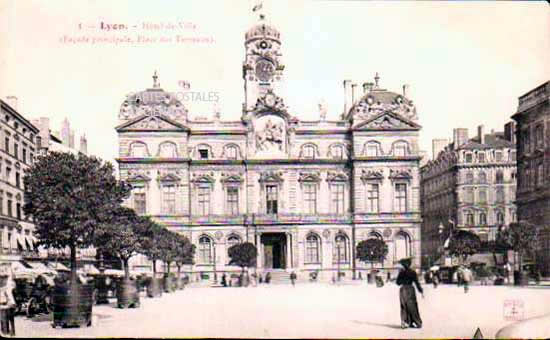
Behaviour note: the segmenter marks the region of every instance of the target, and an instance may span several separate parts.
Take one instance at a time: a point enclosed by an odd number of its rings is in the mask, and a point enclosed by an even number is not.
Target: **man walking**
[[[469,285],[473,278],[472,272],[471,271],[468,267],[464,266],[462,268],[461,266],[462,277],[464,288],[464,292],[467,293],[468,293],[469,289]]]

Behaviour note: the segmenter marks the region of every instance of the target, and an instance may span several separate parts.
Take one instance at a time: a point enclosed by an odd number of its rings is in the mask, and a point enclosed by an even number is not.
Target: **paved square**
[[[497,286],[472,286],[468,295],[458,286],[443,285],[436,289],[425,284],[425,298],[418,297],[420,311],[424,324],[422,329],[400,329],[398,287],[392,283],[380,288],[363,283],[337,286],[326,284],[314,284],[304,283],[293,287],[289,285],[264,285],[246,288],[190,288],[153,299],[143,298],[141,308],[121,310],[112,305],[94,306],[94,314],[99,317],[98,324],[87,328],[53,329],[48,321],[36,322],[21,316],[16,319],[17,336],[28,337],[201,337],[291,338],[310,337],[316,338],[383,337],[397,338],[430,337],[443,338],[454,337],[471,338],[479,326],[485,338],[492,338],[499,329],[513,322],[505,319],[506,301],[522,301],[524,317],[528,318],[550,313],[550,288],[520,288]]]

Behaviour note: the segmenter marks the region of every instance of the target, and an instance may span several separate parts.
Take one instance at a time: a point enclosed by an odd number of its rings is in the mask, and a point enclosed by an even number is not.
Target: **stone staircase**
[[[290,273],[287,272],[283,270],[270,270],[271,275],[271,279],[270,284],[290,284],[291,282],[290,277]],[[264,278],[267,273],[267,271],[263,273],[262,277]]]

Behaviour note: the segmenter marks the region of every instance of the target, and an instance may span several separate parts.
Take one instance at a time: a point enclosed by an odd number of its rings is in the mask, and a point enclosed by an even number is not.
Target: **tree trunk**
[[[153,258],[152,260],[153,274],[155,274],[155,278],[156,276],[156,259]]]
[[[170,262],[166,262],[167,269],[167,273],[170,274],[170,267],[171,263]]]
[[[122,262],[124,272],[125,280],[128,280],[129,278],[130,272],[129,274],[129,269],[128,265],[129,259],[123,257]]]
[[[76,282],[77,272],[76,253],[76,247],[73,243],[70,247],[70,253],[71,273],[71,280],[72,282]]]

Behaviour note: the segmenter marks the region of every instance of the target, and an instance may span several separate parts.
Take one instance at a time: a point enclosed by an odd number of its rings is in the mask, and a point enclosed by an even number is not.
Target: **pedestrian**
[[[15,283],[13,279],[13,273],[11,273],[11,268],[9,269],[10,273],[6,275],[5,271],[3,271],[0,280],[0,326],[1,332],[3,336],[12,335],[10,336],[15,336],[15,324],[14,320],[16,304],[13,294],[13,290],[15,289]]]
[[[265,277],[265,283],[268,284],[270,283],[271,278],[271,274],[272,273],[268,272]]]
[[[391,273],[388,269],[387,274],[386,282],[390,282],[391,280]]]
[[[295,286],[295,282],[297,277],[296,273],[294,272],[295,271],[291,272],[290,277],[290,281],[291,279],[292,286]]]
[[[439,283],[439,271],[435,270],[432,274],[432,281],[434,288],[437,288]]]
[[[384,282],[381,274],[380,271],[377,271],[375,275],[375,280],[377,288],[378,287],[382,287],[384,286]]]
[[[221,283],[223,287],[227,287],[226,274],[225,272],[224,272],[221,279]]]
[[[511,283],[510,282],[510,277],[511,267],[508,261],[504,265],[503,269],[504,273],[504,277],[506,281],[507,284]]]
[[[401,328],[405,328],[409,327],[420,328],[422,327],[422,321],[419,313],[415,290],[413,284],[415,285],[417,290],[421,293],[422,297],[424,297],[422,288],[419,283],[417,273],[410,268],[411,264],[411,258],[406,258],[399,261],[403,268],[400,271],[397,277],[396,283],[401,286],[400,289],[400,300],[401,322]]]
[[[464,266],[461,267],[461,268],[463,284],[464,286],[464,292],[467,293],[468,293],[469,289],[469,285],[473,278],[473,275],[471,271],[468,267]]]

